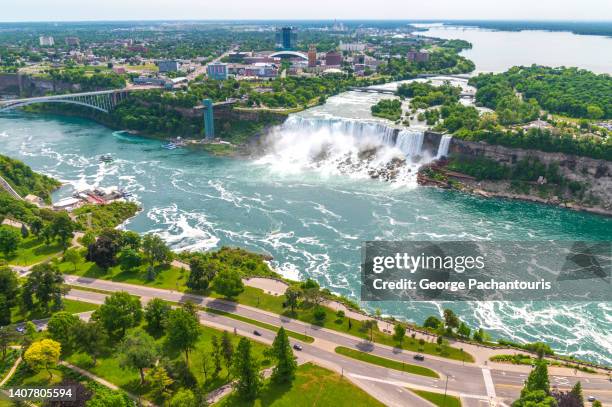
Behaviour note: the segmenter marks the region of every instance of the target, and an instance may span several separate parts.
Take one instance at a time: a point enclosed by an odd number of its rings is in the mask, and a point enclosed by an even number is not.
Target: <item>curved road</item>
[[[316,339],[312,344],[301,343],[304,349],[299,356],[341,373],[378,399],[390,406],[426,405],[404,388],[410,387],[443,392],[446,384],[449,393],[461,397],[466,406],[504,405],[517,398],[530,367],[510,365],[490,367],[426,355],[425,361],[419,363],[413,359],[414,353],[366,341],[349,335],[312,325],[255,308],[223,300],[168,290],[76,276],[65,275],[66,284],[111,292],[126,291],[141,298],[145,302],[155,297],[174,302],[190,301],[201,306],[228,312],[276,326],[282,326],[291,331],[303,333]],[[336,354],[333,349],[337,346],[344,346],[412,364],[419,364],[439,372],[441,379],[436,379],[414,375],[365,363]],[[585,396],[594,395],[606,405],[612,405],[612,382],[600,375],[588,375],[583,373],[574,377],[568,369],[565,375],[551,374],[551,385],[556,385],[561,389],[568,389],[579,379],[582,383]],[[203,311],[199,313],[202,323],[231,331],[235,329],[243,335],[253,337],[252,333],[255,328],[263,335],[258,340],[272,341],[275,333],[235,319]],[[67,298],[88,302],[100,303],[104,301],[105,294],[72,289]]]

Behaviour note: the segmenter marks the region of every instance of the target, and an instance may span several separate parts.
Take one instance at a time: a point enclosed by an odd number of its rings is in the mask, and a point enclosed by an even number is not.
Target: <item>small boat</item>
[[[162,148],[166,149],[171,150],[178,148],[178,146],[174,143],[171,142],[163,145],[162,144]]]
[[[99,160],[100,162],[109,163],[113,161],[113,157],[109,154],[104,154],[99,157]]]

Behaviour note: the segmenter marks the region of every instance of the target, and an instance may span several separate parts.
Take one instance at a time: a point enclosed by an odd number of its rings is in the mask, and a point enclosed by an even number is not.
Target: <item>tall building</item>
[[[409,61],[418,62],[427,62],[429,59],[429,52],[425,51],[420,51],[412,50],[407,53],[407,58]]]
[[[316,67],[317,63],[317,52],[316,47],[313,43],[309,45],[308,54],[308,67]]]
[[[213,101],[210,99],[204,99],[202,102],[204,109],[204,130],[206,139],[213,139],[215,134],[214,126],[214,122]]]
[[[157,62],[157,63],[159,70],[160,73],[167,72],[175,72],[179,71],[180,65],[178,61],[174,60],[161,60]]]
[[[296,47],[297,41],[297,32],[295,27],[283,27],[276,30],[276,48],[284,50],[292,50]]]
[[[39,38],[39,42],[40,46],[53,46],[54,44],[54,38],[51,36],[40,36]]]
[[[80,46],[80,41],[78,37],[65,37],[65,44],[70,47],[76,47]]]
[[[216,80],[226,80],[228,77],[228,68],[227,64],[219,62],[208,64],[207,68],[207,72],[208,78]]]
[[[325,62],[326,66],[340,66],[342,63],[342,55],[336,51],[330,51],[326,53],[325,58]]]

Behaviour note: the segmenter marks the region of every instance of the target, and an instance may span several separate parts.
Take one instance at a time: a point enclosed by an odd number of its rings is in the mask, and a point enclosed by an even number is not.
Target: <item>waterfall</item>
[[[286,122],[282,125],[281,130],[289,132],[314,133],[324,131],[332,134],[342,134],[353,138],[357,141],[365,141],[376,142],[382,145],[399,149],[407,159],[420,155],[422,151],[423,137],[423,132],[414,130],[404,129],[400,130],[388,126],[383,123],[336,118],[307,118],[295,115],[288,118]]]
[[[403,152],[407,158],[411,158],[421,154],[424,135],[422,131],[406,130],[401,130],[397,136],[397,140],[395,146]]]
[[[452,136],[450,135],[443,135],[440,141],[436,158],[437,159],[448,156],[448,152],[451,140],[452,140]]]

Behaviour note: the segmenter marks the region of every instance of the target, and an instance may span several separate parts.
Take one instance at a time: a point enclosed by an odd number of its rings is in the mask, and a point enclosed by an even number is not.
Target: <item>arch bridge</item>
[[[88,107],[108,114],[121,101],[127,98],[128,90],[124,89],[115,90],[97,91],[59,95],[55,95],[20,99],[0,100],[0,112],[7,111],[16,108],[37,103],[62,103],[78,105]]]

